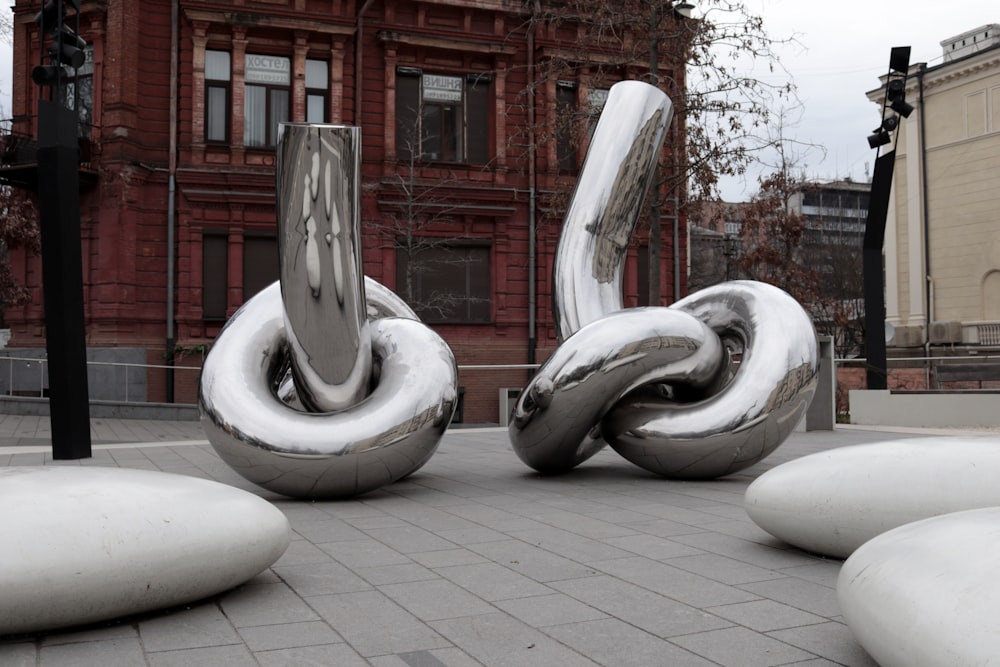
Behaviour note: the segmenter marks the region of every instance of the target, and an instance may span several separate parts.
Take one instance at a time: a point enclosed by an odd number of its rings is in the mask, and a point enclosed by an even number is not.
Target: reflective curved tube
[[[623,308],[622,279],[625,258],[644,198],[653,178],[666,130],[672,117],[672,105],[666,94],[654,87],[638,81],[623,81],[612,86],[594,133],[568,208],[557,249],[553,280],[553,309],[559,342],[564,341],[584,325]]]
[[[818,343],[810,317],[790,295],[774,286],[753,281],[734,281],[706,288],[670,306],[704,321],[716,334],[742,352],[742,358],[731,379],[718,393],[693,403],[680,402],[646,394],[624,399],[602,420],[601,431],[606,441],[623,457],[649,471],[674,478],[712,478],[736,472],[763,459],[785,440],[805,414],[818,382]]]
[[[365,293],[367,305],[367,319],[372,320],[388,317],[400,317],[419,321],[419,318],[409,305],[392,291],[368,276],[364,276]]]
[[[390,317],[397,317],[420,321],[415,312],[395,293],[368,276],[364,276],[364,284],[366,303],[367,317],[368,321]],[[280,383],[276,393],[279,400],[288,405],[302,411],[311,411],[302,403],[290,364],[283,379]]]
[[[703,390],[717,383],[725,367],[722,362],[725,358],[718,336],[702,322],[685,312],[663,308],[643,308],[619,311],[585,326],[561,345],[538,371],[530,384],[519,396],[512,413],[509,434],[515,452],[528,465],[544,473],[555,473],[569,470],[599,451],[605,444],[593,430],[593,425],[629,391],[652,382],[683,381]]]
[[[351,406],[366,396],[371,373],[371,356],[358,225],[352,222],[360,217],[360,128],[284,123],[279,126],[276,178],[280,279],[286,333],[291,351],[291,368],[300,401],[312,411],[335,411]]]
[[[252,482],[285,495],[308,498],[351,497],[377,488],[415,472],[433,453],[457,406],[457,368],[450,348],[394,293],[361,273],[359,185],[360,135],[358,128],[323,125],[282,124],[279,134],[276,200],[279,235],[280,280],[246,302],[221,331],[204,363],[198,394],[203,426],[213,447],[230,466]]]
[[[560,346],[521,394],[513,409],[508,431],[514,452],[530,466],[545,473],[565,472],[596,453],[607,441],[628,460],[660,476],[706,478],[729,474],[757,462],[780,445],[804,414],[817,386],[818,342],[810,317],[788,294],[776,287],[750,281],[730,282],[707,289],[666,308],[645,308],[633,320],[623,308],[621,280],[627,250],[645,191],[653,174],[670,114],[670,101],[655,87],[635,81],[616,84],[609,93],[566,217],[555,263],[553,306]],[[739,364],[731,363],[730,348],[739,355]],[[681,341],[675,349],[667,340]]]
[[[224,461],[245,478],[276,493],[305,498],[353,497],[400,479],[422,466],[435,450],[457,406],[457,371],[451,350],[439,336],[419,322],[398,317],[372,321],[371,345],[379,376],[377,385],[367,399],[343,411],[330,413],[301,412],[277,400],[274,388],[282,376],[288,349],[277,282],[251,299],[234,315],[219,336],[203,366],[199,395],[203,426],[213,447]]]

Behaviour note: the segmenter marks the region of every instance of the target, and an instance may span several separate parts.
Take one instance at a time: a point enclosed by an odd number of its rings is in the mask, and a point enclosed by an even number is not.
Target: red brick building
[[[133,350],[153,367],[171,359],[179,366],[196,366],[229,316],[251,295],[277,277],[274,181],[276,123],[285,120],[361,125],[365,273],[399,292],[449,342],[461,367],[541,362],[555,346],[549,290],[561,209],[583,154],[561,122],[575,110],[588,111],[615,81],[643,75],[642,63],[597,68],[580,61],[556,76],[548,65],[579,47],[579,31],[564,22],[531,21],[531,4],[509,0],[272,0],[115,2],[83,0],[80,33],[88,43],[87,59],[68,86],[80,94],[81,197],[87,349]],[[12,137],[35,137],[38,92],[30,73],[39,62],[38,0],[15,1]],[[13,254],[12,265],[36,296],[30,305],[6,310],[12,349],[45,348],[40,259]],[[498,422],[498,388],[523,386],[527,370],[463,369],[465,422]],[[148,401],[194,402],[197,372],[147,368],[142,389]],[[674,284],[673,259],[686,267],[685,220],[664,210],[661,290],[669,302],[687,286]],[[625,282],[628,305],[645,299],[646,240],[634,240]],[[30,158],[22,154],[4,168],[30,168]],[[674,127],[670,141],[681,141],[684,128]]]

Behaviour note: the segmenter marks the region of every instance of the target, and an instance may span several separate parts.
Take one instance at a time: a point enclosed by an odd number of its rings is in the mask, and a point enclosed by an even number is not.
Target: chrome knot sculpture
[[[729,282],[702,290],[668,307],[624,309],[621,283],[627,249],[673,112],[668,96],[652,86],[631,80],[613,85],[597,126],[568,211],[556,255],[553,300],[559,346],[519,396],[509,422],[509,436],[515,452],[528,465],[543,473],[563,473],[589,458],[608,444],[628,460],[653,473],[674,478],[712,478],[736,472],[761,460],[781,444],[802,418],[815,392],[818,370],[818,341],[810,317],[794,299],[777,287],[752,281]]]
[[[320,498],[354,497],[412,474],[432,456],[457,407],[457,368],[449,345],[421,322],[401,298],[362,273],[360,238],[360,129],[351,127],[283,123],[279,139],[276,190],[281,279],[246,302],[221,331],[204,363],[199,388],[200,417],[209,440],[222,459],[246,479],[270,490],[293,497]]]

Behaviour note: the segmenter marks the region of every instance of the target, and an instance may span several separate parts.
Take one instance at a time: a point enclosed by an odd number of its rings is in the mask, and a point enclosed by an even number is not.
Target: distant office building
[[[800,263],[814,272],[819,281],[810,292],[812,300],[801,304],[809,310],[821,332],[833,336],[838,354],[852,356],[857,355],[861,333],[860,320],[863,315],[863,286],[861,274],[861,252],[871,184],[845,180],[833,182],[802,181],[785,203],[788,216],[801,216],[802,234],[787,261]],[[740,264],[746,244],[755,242],[744,233],[745,216],[752,215],[753,207],[746,203],[711,202],[700,206],[689,224],[690,246],[689,286],[692,291],[728,280],[760,277],[747,274]]]

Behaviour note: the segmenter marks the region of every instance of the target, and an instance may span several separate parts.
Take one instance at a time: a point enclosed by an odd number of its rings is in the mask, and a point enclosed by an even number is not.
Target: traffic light
[[[78,34],[79,24],[80,0],[47,0],[35,18],[42,35],[49,34],[51,41],[48,56],[49,63],[36,66],[32,72],[32,80],[39,86],[56,85],[65,76],[64,67],[76,69],[84,65],[86,56],[85,51],[87,44]],[[67,5],[74,10],[74,28],[67,24],[65,14]]]

